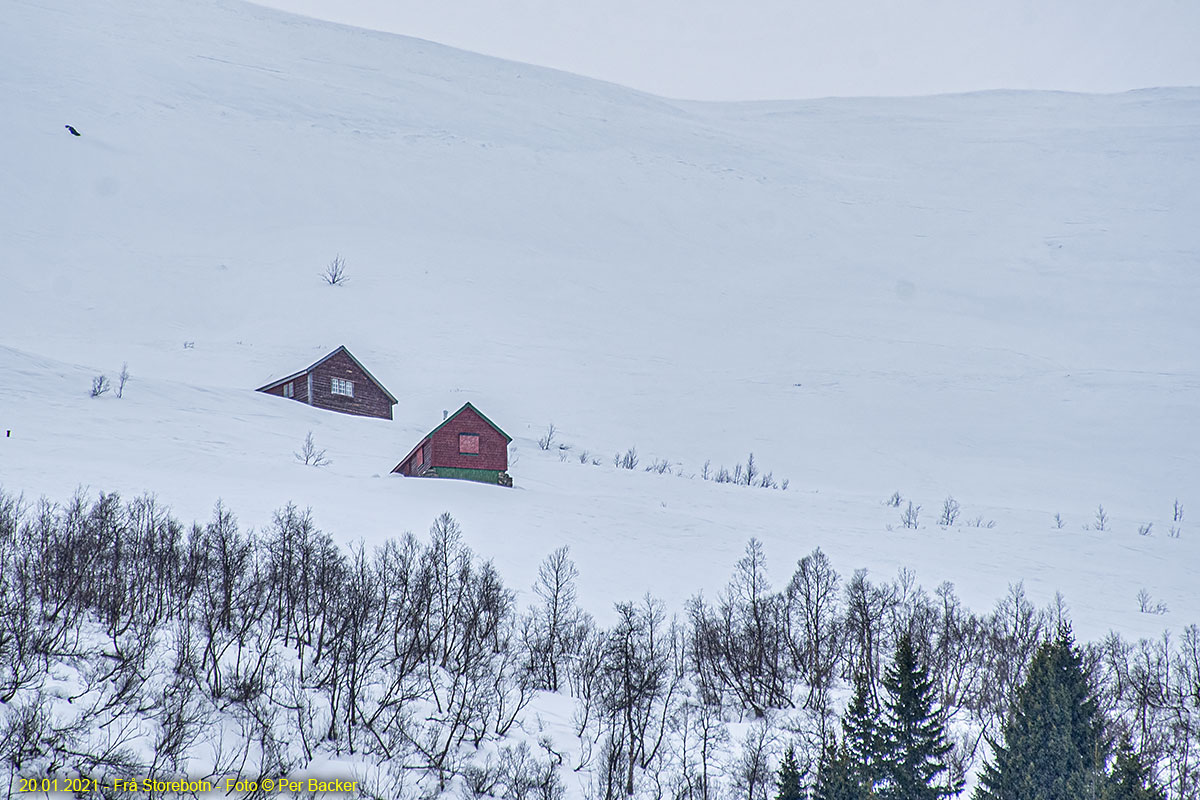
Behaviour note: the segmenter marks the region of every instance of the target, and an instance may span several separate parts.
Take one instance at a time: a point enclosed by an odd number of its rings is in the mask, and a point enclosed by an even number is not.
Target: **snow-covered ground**
[[[131,495],[150,490],[182,517],[205,519],[219,497],[252,527],[288,501],[312,506],[318,524],[348,543],[422,530],[447,510],[513,587],[527,588],[543,555],[567,543],[580,569],[580,603],[604,621],[613,602],[652,592],[676,609],[694,592],[716,593],[751,535],[763,540],[778,584],[817,545],[845,576],[860,566],[883,578],[908,565],[929,588],[950,579],[968,605],[982,611],[1019,580],[1039,604],[1063,591],[1081,637],[1153,635],[1200,619],[1200,290],[1200,89],[1147,90],[1108,96],[998,92],[925,98],[730,104],[677,103],[563,73],[478,56],[422,41],[308,20],[240,2],[0,0],[0,430],[0,486],[63,500],[79,485]],[[468,399],[511,434],[514,489],[388,475],[420,436]],[[255,387],[309,364],[343,343],[399,398],[394,422],[340,416],[253,392]],[[701,481],[704,460],[731,467],[750,453],[789,490],[746,489]],[[614,469],[611,455],[632,446],[694,479]],[[87,396],[93,374],[115,375],[126,361],[132,376],[123,399]],[[309,430],[334,462],[323,470],[299,465],[292,456]],[[920,529],[901,530],[899,510],[882,505],[895,490],[922,506]],[[330,288],[318,274],[337,253],[348,260],[349,284]],[[567,462],[535,445],[551,422],[570,449]],[[935,524],[943,497],[962,503],[963,521],[948,530]],[[1140,588],[1170,608],[1165,617],[1138,613]],[[1167,536],[1176,497],[1188,509],[1179,539]],[[1088,530],[1101,503],[1111,518],[1108,531]],[[582,449],[601,457],[601,467],[578,463]]]

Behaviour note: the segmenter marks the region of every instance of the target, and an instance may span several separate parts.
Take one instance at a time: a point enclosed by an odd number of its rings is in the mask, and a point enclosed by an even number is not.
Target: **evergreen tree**
[[[814,787],[813,800],[869,800],[871,793],[861,782],[860,770],[848,750],[845,743],[839,748],[835,739],[831,737],[824,749],[818,768],[816,783]]]
[[[796,761],[794,747],[789,744],[783,760],[778,771],[776,800],[804,800],[805,794],[800,771]]]
[[[1149,767],[1144,764],[1127,739],[1123,739],[1117,750],[1116,755],[1108,781],[1102,794],[1102,800],[1166,800],[1166,792],[1155,783],[1151,776]]]
[[[950,776],[947,758],[952,749],[946,733],[944,715],[933,710],[935,689],[926,669],[921,665],[910,634],[906,633],[898,641],[893,664],[887,669],[883,681],[887,694],[884,717],[879,730],[882,780],[878,795],[885,800],[936,800],[957,795],[963,790],[963,779]]]
[[[1108,750],[1103,731],[1103,718],[1095,695],[1068,627],[1062,626],[1055,640],[1043,643],[1031,662],[1025,684],[1019,689],[1002,732],[1003,743],[993,743],[993,759],[984,766],[974,796],[975,800],[1077,800],[1097,797],[1104,782],[1104,767]]]
[[[859,671],[854,675],[854,694],[842,718],[843,742],[847,764],[860,786],[869,791],[873,791],[880,777],[881,757],[881,746],[877,721],[880,711],[872,695],[870,684],[865,672]]]

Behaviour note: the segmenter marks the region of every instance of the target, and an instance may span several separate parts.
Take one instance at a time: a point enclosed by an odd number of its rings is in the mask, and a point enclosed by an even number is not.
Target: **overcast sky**
[[[924,94],[1000,88],[1108,92],[1163,85],[1200,85],[1200,0],[257,0],[263,4],[329,20],[419,37],[469,50],[589,75],[669,97],[716,100]]]

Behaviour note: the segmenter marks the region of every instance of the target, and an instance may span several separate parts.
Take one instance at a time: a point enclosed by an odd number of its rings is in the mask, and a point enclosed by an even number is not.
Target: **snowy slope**
[[[1084,639],[1115,628],[1135,637],[1197,621],[1200,598],[1190,567],[1200,561],[1199,530],[1187,519],[1180,539],[1166,536],[1175,497],[1200,515],[1200,313],[1200,89],[1149,90],[1111,96],[999,92],[930,98],[715,105],[673,102],[565,74],[465,53],[422,41],[322,23],[237,2],[0,0],[0,109],[5,109],[0,166],[0,418],[0,486],[61,499],[78,485],[132,494],[151,489],[180,515],[204,519],[218,496],[255,527],[288,500],[313,507],[319,524],[347,542],[422,530],[444,509],[462,521],[470,543],[516,587],[528,586],[539,558],[565,542],[581,568],[581,601],[602,619],[612,602],[654,591],[676,608],[693,592],[720,588],[750,535],[763,539],[780,583],[798,557],[820,545],[844,574],[862,565],[883,576],[907,564],[927,587],[951,579],[969,605],[982,610],[1020,579],[1039,603],[1063,591]],[[388,476],[419,436],[468,399],[513,435],[515,490]],[[302,367],[344,343],[400,398],[394,423],[343,417],[254,393],[252,388]],[[705,459],[731,466],[750,451],[791,488],[774,492],[613,469],[610,455],[629,446],[698,474]],[[125,362],[134,376],[124,399],[87,397],[91,376]],[[995,528],[936,527],[937,508],[948,493]],[[905,532],[882,500],[896,490],[923,506],[924,528]],[[334,461],[326,470],[301,467],[291,457],[309,430]],[[534,445],[551,421],[574,448],[567,463]],[[349,262],[349,285],[329,288],[317,274],[339,252]],[[1172,610],[1163,618],[1138,613],[1135,596],[1143,586]],[[1111,532],[1084,531],[1101,503],[1112,517]],[[577,463],[583,448],[604,458],[600,467]]]

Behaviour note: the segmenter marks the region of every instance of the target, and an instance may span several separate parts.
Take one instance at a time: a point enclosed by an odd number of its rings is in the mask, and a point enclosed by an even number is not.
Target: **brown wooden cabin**
[[[392,407],[398,401],[343,345],[305,369],[261,387],[257,391],[296,400],[319,408],[344,413],[392,420]]]
[[[507,473],[507,447],[512,438],[468,402],[425,436],[392,471],[406,476],[455,478],[511,486],[513,480]]]

